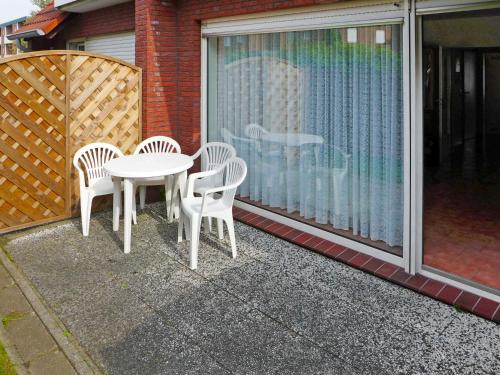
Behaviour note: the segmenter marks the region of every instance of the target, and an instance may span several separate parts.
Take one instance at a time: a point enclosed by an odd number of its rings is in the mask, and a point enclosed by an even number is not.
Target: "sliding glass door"
[[[500,291],[500,114],[499,106],[500,94],[500,8],[440,14],[421,16],[422,28],[423,145],[423,209],[422,262],[423,268],[453,280],[487,291],[498,298]]]
[[[248,177],[239,190],[239,199],[384,250],[402,257],[404,197],[402,25],[386,25],[215,37],[208,38],[207,80],[208,128],[208,141],[224,141],[232,144],[249,166]]]

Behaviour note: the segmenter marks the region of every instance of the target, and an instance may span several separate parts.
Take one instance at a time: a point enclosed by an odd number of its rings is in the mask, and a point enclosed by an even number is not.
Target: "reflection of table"
[[[317,146],[322,145],[324,141],[323,137],[317,135],[304,133],[264,133],[261,138],[264,141],[277,144],[282,147],[286,147],[293,148],[299,147],[307,145]],[[319,148],[314,146],[314,152],[315,160],[318,160]]]
[[[278,143],[284,146],[295,147],[299,147],[303,145],[310,144],[322,144],[324,141],[323,137],[317,135],[311,134],[300,133],[296,134],[292,133],[266,133],[261,136],[261,139],[264,141]]]
[[[124,253],[130,253],[131,238],[132,200],[134,188],[133,183],[136,178],[167,177],[174,174],[174,187],[178,183],[183,192],[187,175],[187,171],[193,164],[191,157],[186,155],[174,153],[151,153],[126,156],[114,159],[105,164],[104,168],[107,173],[112,176],[115,186],[120,185],[122,177],[124,180]],[[119,225],[119,215],[114,215],[113,230],[117,232]],[[173,211],[173,205],[169,211],[169,219],[171,219]],[[176,200],[172,199],[172,206]]]

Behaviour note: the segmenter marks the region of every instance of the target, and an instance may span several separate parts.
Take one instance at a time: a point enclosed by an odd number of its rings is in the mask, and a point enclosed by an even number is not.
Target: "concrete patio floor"
[[[56,314],[99,366],[108,374],[209,374],[213,373],[264,374],[272,373],[321,374],[413,374],[421,373],[450,374],[500,374],[500,327],[494,323],[456,310],[451,307],[354,269],[237,222],[238,257],[232,260],[227,242],[222,244],[212,235],[202,235],[198,270],[192,271],[187,267],[188,243],[176,244],[177,224],[166,224],[163,205],[156,204],[139,213],[138,224],[132,231],[132,253],[122,254],[121,234],[112,233],[111,212],[93,214],[89,238],[82,237],[78,219],[12,235],[5,247]]]

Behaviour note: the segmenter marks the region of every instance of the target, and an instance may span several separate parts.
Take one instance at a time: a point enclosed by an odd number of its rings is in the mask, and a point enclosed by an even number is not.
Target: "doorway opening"
[[[459,13],[424,16],[422,22],[423,35],[422,58],[423,66],[424,172],[424,218],[423,265],[468,283],[500,295],[500,9]]]

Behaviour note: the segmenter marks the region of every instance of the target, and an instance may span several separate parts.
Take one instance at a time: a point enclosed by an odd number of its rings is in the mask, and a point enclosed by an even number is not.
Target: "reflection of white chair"
[[[349,212],[349,207],[350,201],[349,194],[350,176],[349,174],[351,166],[350,167],[351,156],[337,146],[328,145],[324,145],[320,154],[327,155],[326,165],[320,164],[316,166],[316,174],[318,179],[319,187],[317,184],[316,189],[320,189],[321,195],[324,199],[322,205],[328,210],[338,213],[345,213]]]
[[[182,242],[184,226],[186,224],[186,233],[190,238],[190,269],[197,269],[199,237],[202,217],[214,217],[221,221],[225,221],[228,228],[233,258],[236,258],[236,245],[232,212],[232,208],[237,187],[242,183],[245,178],[247,171],[246,163],[241,158],[232,158],[220,168],[198,173],[191,174],[188,179],[187,186],[187,193],[182,199],[181,205],[182,206],[178,230],[178,242]],[[205,190],[201,197],[195,197],[193,193],[195,181],[208,178],[212,181],[221,181],[221,184]],[[220,193],[221,197],[216,199],[212,196],[216,193]]]
[[[269,147],[261,147],[261,142],[255,139],[250,138],[238,137],[226,128],[222,128],[221,133],[223,140],[235,147],[240,157],[244,159],[249,168],[248,178],[243,183],[240,187],[239,194],[243,197],[250,197],[254,196],[266,200],[267,194],[285,183],[285,170],[281,168],[283,155],[280,149],[271,150]]]
[[[73,160],[73,164],[79,175],[81,219],[83,236],[88,236],[89,232],[89,224],[93,198],[99,196],[113,194],[113,222],[118,219],[116,215],[119,217],[121,201],[121,191],[115,191],[113,182],[111,178],[105,171],[103,167],[105,163],[115,158],[123,156],[123,154],[118,148],[113,145],[105,143],[92,143],[79,149],[74,156]]]
[[[142,153],[181,153],[181,146],[174,140],[171,138],[163,136],[154,136],[143,141],[135,148],[134,155]],[[156,177],[141,179],[134,179],[134,188],[139,187],[140,204],[140,208],[143,209],[145,205],[146,191],[146,186],[156,186],[165,185],[165,194],[167,209],[167,211],[171,209],[170,203],[172,195],[176,193],[172,191],[173,176],[168,176],[167,180],[163,177]]]
[[[250,138],[259,140],[261,139],[263,134],[267,134],[269,133],[266,129],[259,125],[254,123],[255,124],[249,124],[246,126],[244,131],[246,136]]]

